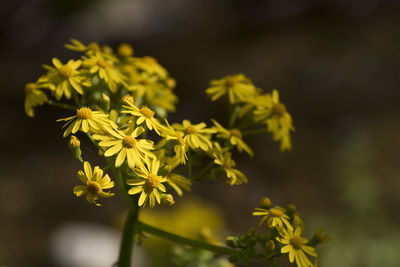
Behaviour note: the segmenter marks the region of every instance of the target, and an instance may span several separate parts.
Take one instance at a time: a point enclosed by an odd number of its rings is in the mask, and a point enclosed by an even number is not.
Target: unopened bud
[[[268,209],[270,208],[272,204],[271,200],[267,197],[264,197],[260,200],[259,207],[264,209]]]
[[[131,45],[130,45],[126,43],[121,43],[118,48],[117,51],[117,52],[120,56],[127,57],[132,56],[134,51]]]
[[[292,219],[295,213],[296,213],[296,209],[295,205],[291,204],[290,203],[287,207],[286,211],[284,212]]]
[[[121,100],[124,104],[131,105],[134,103],[134,98],[130,95],[127,95],[123,96]]]
[[[265,249],[270,252],[273,252],[275,249],[275,242],[274,244],[273,240],[269,240],[265,245]]]
[[[238,247],[239,239],[238,237],[234,236],[228,236],[225,241],[226,245],[230,247],[234,247],[232,248]]]
[[[166,81],[167,86],[172,89],[175,88],[176,84],[176,80],[172,78],[168,78]]]
[[[75,149],[80,147],[80,141],[76,136],[72,135],[71,135],[69,140],[68,145],[70,149]]]
[[[165,205],[169,206],[173,206],[175,203],[173,196],[170,194],[163,194],[162,197],[162,203]]]
[[[108,112],[110,108],[110,97],[107,95],[103,93],[101,97],[100,102],[101,106],[105,112]]]
[[[69,147],[74,157],[78,159],[79,161],[83,162],[81,155],[82,153],[80,147],[80,141],[76,136],[72,135],[71,135],[68,143],[68,147]]]

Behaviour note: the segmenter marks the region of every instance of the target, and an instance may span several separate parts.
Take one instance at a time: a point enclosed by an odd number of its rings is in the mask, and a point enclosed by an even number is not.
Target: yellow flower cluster
[[[290,134],[294,129],[291,117],[287,111],[285,105],[279,101],[279,95],[277,90],[273,90],[272,94],[261,94],[261,90],[255,87],[250,80],[242,74],[227,76],[219,80],[215,80],[211,81],[210,86],[206,91],[209,97],[214,101],[227,94],[231,105],[235,105],[238,109],[239,116],[244,122],[239,124],[243,129],[258,124],[266,124],[268,132],[272,133],[274,141],[280,141],[280,147],[281,151],[290,150],[291,146]],[[245,145],[237,143],[239,150],[244,150],[252,156],[252,152]],[[230,133],[223,133],[224,129],[216,125],[226,137]],[[231,135],[235,135],[233,131],[231,128]],[[231,137],[230,143],[235,142]]]
[[[71,116],[57,120],[65,123],[63,137],[85,133],[98,148],[99,154],[104,156],[115,172],[119,171],[123,180],[129,187],[128,194],[137,195],[138,206],[144,206],[148,203],[152,207],[163,202],[172,206],[174,199],[170,193],[174,191],[181,197],[183,190],[189,191],[193,180],[217,179],[225,176],[230,186],[245,183],[249,180],[236,166],[233,156],[234,150],[244,152],[253,157],[253,150],[242,140],[249,130],[241,124],[266,123],[275,140],[281,140],[281,149],[286,149],[290,144],[289,132],[293,130],[290,117],[283,105],[279,101],[276,90],[270,95],[260,95],[259,91],[248,78],[241,74],[226,77],[220,80],[214,80],[206,91],[214,101],[226,94],[234,108],[231,112],[230,125],[226,127],[212,119],[213,126],[209,126],[204,122],[194,123],[186,119],[179,123],[169,123],[166,118],[167,112],[174,111],[177,98],[172,92],[176,82],[161,65],[152,57],[135,57],[133,47],[123,42],[114,53],[112,48],[95,43],[85,44],[73,39],[65,48],[82,53],[80,59],[71,59],[63,63],[57,58],[52,59],[53,66],[43,66],[48,71],[35,82],[26,85],[25,111],[29,116],[33,116],[35,107],[46,103],[75,111]],[[81,148],[72,150],[76,158],[83,162]],[[89,202],[95,203],[95,197],[88,197]],[[244,118],[236,124],[237,118]],[[80,140],[75,135],[73,139]]]
[[[318,256],[315,250],[315,245],[329,241],[329,236],[322,234],[322,230],[317,231],[312,241],[311,242],[302,236],[304,229],[304,224],[293,205],[289,205],[287,209],[278,206],[272,207],[271,202],[268,198],[263,198],[260,204],[260,208],[256,208],[252,215],[259,216],[263,216],[260,222],[260,225],[266,222],[269,229],[277,231],[274,232],[279,234],[269,241],[270,243],[274,244],[274,239],[283,245],[280,247],[280,253],[284,254],[288,253],[290,263],[295,262],[298,267],[312,267],[316,266],[317,258],[315,261],[314,265],[306,255],[307,254],[313,257],[317,257]],[[271,250],[275,250],[275,245]]]

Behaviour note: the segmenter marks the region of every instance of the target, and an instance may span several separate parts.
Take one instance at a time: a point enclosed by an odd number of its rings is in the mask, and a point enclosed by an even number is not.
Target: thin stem
[[[122,236],[119,256],[118,263],[118,267],[130,267],[131,265],[131,260],[133,248],[134,239],[134,235],[136,231],[136,227],[138,222],[137,218],[138,218],[139,207],[134,210],[129,210],[125,223]]]
[[[208,250],[219,254],[230,255],[234,255],[238,253],[237,250],[226,247],[214,245],[200,241],[191,239],[173,234],[149,225],[145,223],[138,221],[138,229],[145,232],[173,242],[194,247]]]
[[[240,108],[238,105],[234,105],[234,107],[230,102],[229,107],[229,129],[232,129],[234,127]]]
[[[62,103],[57,102],[52,100],[48,100],[47,103],[49,105],[62,108],[65,109],[72,110],[76,111],[74,110],[78,109],[74,106],[68,104]]]

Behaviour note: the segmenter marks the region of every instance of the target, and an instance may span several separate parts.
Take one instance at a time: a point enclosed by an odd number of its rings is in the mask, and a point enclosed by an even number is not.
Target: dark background
[[[233,188],[222,182],[195,184],[193,194],[219,206],[231,232],[240,234],[259,223],[251,214],[262,196],[267,195],[278,205],[295,204],[303,217],[308,237],[321,225],[331,234],[332,241],[320,248],[320,266],[400,266],[399,196],[400,106],[400,2],[380,0],[308,0],[252,1],[152,0],[141,1],[115,0],[3,1],[0,5],[0,85],[1,95],[0,228],[0,266],[60,266],[52,253],[52,236],[63,223],[70,221],[93,223],[114,227],[125,206],[118,197],[107,201],[103,208],[96,208],[73,196],[72,189],[78,182],[75,173],[82,166],[72,158],[62,137],[61,125],[54,120],[70,115],[50,107],[38,108],[34,119],[28,118],[23,111],[24,84],[36,80],[44,71],[41,67],[55,57],[65,60],[79,55],[62,48],[72,37],[86,43],[94,41],[115,47],[121,42],[131,42],[137,56],[154,55],[177,81],[176,93],[180,98],[177,113],[169,115],[172,122],[187,118],[193,122],[208,121],[212,117],[223,122],[228,108],[208,100],[204,91],[209,81],[230,74],[243,73],[266,92],[276,87],[294,120],[293,151],[282,153],[269,136],[258,136],[247,141],[255,149],[255,159],[239,156],[238,165],[249,177],[249,184]]]

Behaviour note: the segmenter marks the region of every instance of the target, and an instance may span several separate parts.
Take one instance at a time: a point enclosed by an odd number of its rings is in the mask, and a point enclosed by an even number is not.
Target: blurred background
[[[400,216],[398,210],[400,202],[400,137],[400,2],[384,0],[246,0],[168,0],[59,0],[36,0],[32,1],[3,1],[0,5],[0,53],[1,127],[0,136],[2,151],[0,165],[0,266],[110,266],[117,257],[121,223],[126,206],[118,196],[105,202],[102,208],[93,207],[83,199],[75,199],[71,189],[80,182],[75,175],[82,165],[72,157],[62,136],[61,125],[54,120],[70,115],[51,107],[37,107],[34,120],[23,114],[24,84],[36,80],[44,71],[40,65],[50,63],[52,57],[58,57],[63,61],[80,55],[64,49],[64,44],[74,37],[86,44],[93,41],[116,47],[121,42],[132,43],[137,56],[153,55],[177,81],[176,94],[181,98],[176,113],[170,115],[170,122],[188,118],[193,122],[208,121],[212,117],[224,122],[228,107],[208,101],[204,91],[210,80],[242,72],[267,93],[276,87],[294,120],[293,151],[280,154],[278,145],[265,135],[246,140],[256,150],[254,159],[239,155],[238,166],[249,178],[249,184],[232,187],[223,181],[194,184],[193,191],[176,200],[176,210],[183,209],[186,199],[190,199],[208,211],[210,227],[221,229],[221,238],[230,233],[243,234],[251,227],[257,227],[259,219],[250,214],[263,196],[269,196],[275,205],[295,204],[305,223],[305,232],[309,238],[321,225],[333,239],[318,249],[320,255],[319,264],[324,267],[352,266],[400,266]],[[142,246],[135,253],[136,266],[149,266],[151,259]],[[264,266],[256,261],[249,266]],[[163,212],[176,212],[173,208]]]

